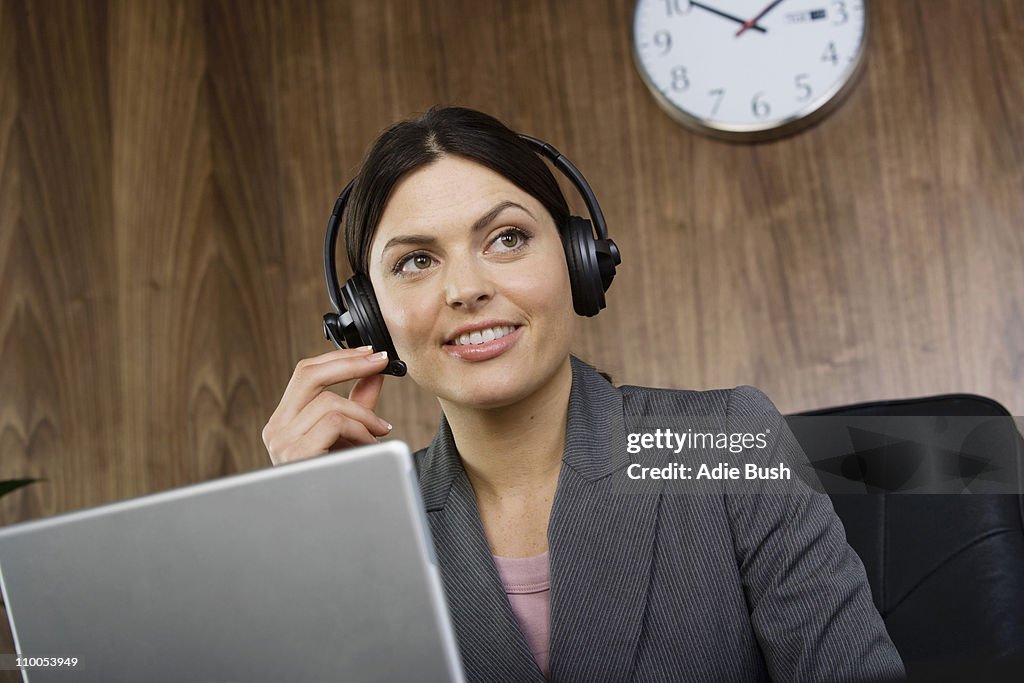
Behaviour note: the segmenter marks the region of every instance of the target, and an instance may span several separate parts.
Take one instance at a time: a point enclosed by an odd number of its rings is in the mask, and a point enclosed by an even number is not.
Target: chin
[[[457,396],[453,396],[451,400],[464,405],[470,405],[477,408],[488,409],[500,408],[515,404],[532,394],[532,387],[514,386],[484,388],[473,386],[475,387],[466,387],[464,391],[460,391]]]
[[[525,373],[510,367],[497,365],[487,368],[484,362],[473,367],[459,368],[448,375],[447,381],[442,381],[443,387],[436,393],[439,397],[456,404],[481,408],[498,408],[513,404],[530,395],[537,387],[539,383],[538,378],[530,377]]]

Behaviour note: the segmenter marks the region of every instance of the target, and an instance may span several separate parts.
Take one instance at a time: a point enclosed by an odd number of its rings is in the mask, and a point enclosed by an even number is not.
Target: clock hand
[[[694,6],[735,22],[741,24],[745,23],[742,18],[729,14],[715,8],[702,3],[691,0],[690,4]],[[766,31],[763,27],[756,25],[756,18],[750,27],[750,28],[764,33]]]
[[[753,18],[743,23],[742,28],[735,34],[736,38],[743,34],[748,29],[754,27],[757,21],[759,20],[783,1],[784,0],[774,0],[757,15]]]

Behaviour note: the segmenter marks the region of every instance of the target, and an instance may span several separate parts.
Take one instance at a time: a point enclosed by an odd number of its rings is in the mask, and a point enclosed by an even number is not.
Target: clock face
[[[851,83],[862,61],[866,36],[866,0],[637,0],[634,16],[633,36],[634,56],[640,73],[660,104],[678,121],[701,132],[732,139],[766,139],[794,131],[823,115]]]

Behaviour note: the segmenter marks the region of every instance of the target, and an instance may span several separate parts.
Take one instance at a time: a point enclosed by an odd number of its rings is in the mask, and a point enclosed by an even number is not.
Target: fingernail
[[[367,352],[372,351],[372,345],[363,345],[365,346],[358,347],[354,349],[354,350],[362,352]]]
[[[388,432],[392,431],[393,427],[389,422],[383,421],[383,425],[387,430]]]
[[[386,351],[380,351],[382,352],[375,353],[366,357],[369,362],[378,362],[387,359],[388,355]]]

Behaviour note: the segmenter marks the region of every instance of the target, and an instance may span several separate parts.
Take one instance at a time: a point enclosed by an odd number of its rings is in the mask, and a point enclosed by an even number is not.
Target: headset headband
[[[340,289],[336,270],[335,251],[341,216],[356,179],[351,179],[341,192],[335,204],[328,222],[324,250],[324,266],[326,283],[330,300],[336,311],[343,313],[345,308],[341,300]]]

